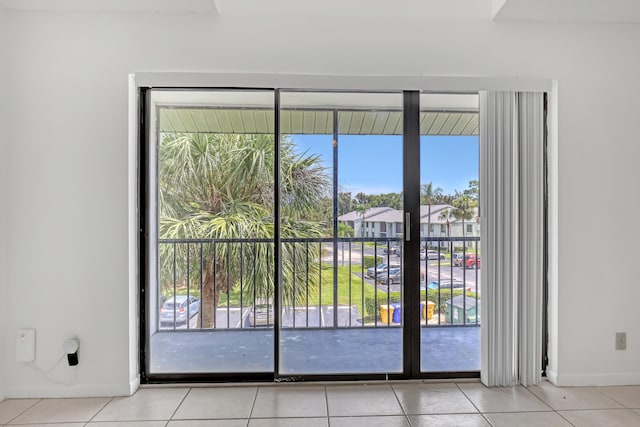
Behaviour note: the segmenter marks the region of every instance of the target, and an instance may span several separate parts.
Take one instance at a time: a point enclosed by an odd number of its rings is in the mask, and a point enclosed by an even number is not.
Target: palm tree
[[[274,138],[268,135],[213,134],[176,134],[164,136],[159,146],[158,197],[159,221],[159,238],[164,239],[211,239],[200,245],[186,243],[159,245],[160,283],[175,283],[178,275],[185,276],[185,271],[199,272],[185,277],[186,285],[202,286],[200,315],[203,328],[214,327],[214,312],[222,292],[228,294],[235,289],[243,295],[270,298],[274,289],[273,240],[274,234],[274,167]],[[316,210],[327,193],[329,180],[318,156],[298,154],[292,141],[284,138],[280,145],[280,180],[281,238],[312,238],[322,236],[326,223],[306,219],[318,216]],[[283,300],[287,302],[301,301],[306,291],[294,286],[294,282],[305,283],[304,279],[308,273],[312,285],[318,273],[317,263],[307,264],[303,252],[309,256],[318,257],[318,249],[306,248],[300,243],[291,242],[281,244]],[[240,240],[221,242],[218,239],[263,239],[258,243],[250,243]]]
[[[360,225],[361,237],[364,237],[364,225],[366,213],[370,208],[370,204],[365,202],[360,202],[355,205],[355,211],[359,212],[361,216],[361,223]]]
[[[446,221],[447,238],[451,237],[450,236],[451,226],[451,219],[453,219],[453,216],[451,212],[451,209],[445,209],[439,214],[438,219],[441,220]],[[448,249],[451,254],[453,252],[452,243],[450,240],[448,243]]]
[[[453,201],[454,208],[451,214],[456,218],[462,220],[462,237],[465,238],[465,220],[469,220],[473,219],[475,212],[475,207],[477,206],[477,202],[470,197],[466,195],[461,195]]]
[[[422,184],[420,188],[421,194],[421,205],[428,205],[428,218],[427,239],[430,237],[431,221],[431,206],[433,203],[435,198],[442,193],[442,189],[438,187],[439,188],[434,188],[432,183],[430,182],[426,184]],[[429,244],[427,240],[427,246]]]

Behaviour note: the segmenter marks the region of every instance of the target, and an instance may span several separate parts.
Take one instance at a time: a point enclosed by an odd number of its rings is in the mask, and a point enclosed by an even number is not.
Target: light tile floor
[[[226,385],[207,387],[142,388],[132,397],[55,399],[17,399],[0,402],[0,426],[63,427],[70,426],[123,427],[222,427],[319,426],[323,427],[429,426],[640,426],[640,386],[602,387],[576,387],[558,388],[546,382],[533,387],[489,388],[475,382],[445,383],[411,382],[335,385],[313,384]]]

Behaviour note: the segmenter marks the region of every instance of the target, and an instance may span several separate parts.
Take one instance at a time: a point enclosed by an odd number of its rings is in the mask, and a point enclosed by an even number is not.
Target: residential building
[[[389,207],[373,207],[363,211],[352,211],[338,217],[338,221],[339,221],[353,228],[354,232],[354,236],[358,237],[365,236],[369,236],[370,217],[371,218],[384,212],[392,211],[393,209]],[[363,219],[364,221],[364,231],[363,228]]]
[[[390,238],[403,238],[404,212],[399,210],[385,207],[380,207],[366,210],[364,226],[361,230],[361,222],[357,220],[361,213],[353,211],[339,217],[338,220],[357,229],[355,237]],[[472,220],[465,220],[463,228],[463,221],[452,216],[448,220],[442,216],[443,211],[453,210],[453,206],[447,205],[433,205],[429,216],[429,206],[420,206],[421,217],[420,221],[422,238],[432,237],[436,238],[459,237],[480,237],[480,225],[476,208]],[[443,247],[449,246],[448,242],[443,241],[439,244]],[[456,243],[455,247],[461,247],[461,243]],[[359,233],[364,229],[364,234]],[[472,246],[472,241],[467,244]]]

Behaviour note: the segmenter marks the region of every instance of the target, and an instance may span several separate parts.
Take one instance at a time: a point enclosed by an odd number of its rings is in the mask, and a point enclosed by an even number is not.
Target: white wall
[[[7,284],[7,271],[6,262],[7,240],[6,230],[7,224],[5,199],[6,201],[6,189],[7,183],[6,178],[7,158],[6,153],[5,122],[6,100],[5,92],[6,86],[6,31],[5,10],[0,5],[0,343],[2,343],[2,348],[7,348],[6,344],[7,332],[5,328],[6,322],[6,302],[5,291]],[[5,395],[4,389],[5,385],[4,366],[5,352],[0,350],[0,400],[4,399]]]
[[[322,19],[148,15],[17,12],[9,14],[13,42],[9,48],[8,74],[7,169],[9,187],[3,204],[8,214],[8,287],[6,291],[7,338],[20,326],[37,328],[37,361],[46,368],[58,358],[62,341],[73,333],[81,339],[80,365],[74,372],[63,366],[58,378],[74,381],[70,387],[54,384],[25,366],[13,363],[13,341],[6,338],[4,371],[7,396],[57,396],[127,394],[136,374],[130,371],[129,317],[127,135],[127,73],[142,71],[246,72],[324,74],[530,77],[558,79],[558,183],[559,207],[557,353],[552,362],[552,378],[560,384],[640,383],[640,326],[637,303],[640,291],[629,268],[635,262],[633,250],[621,250],[640,238],[640,231],[612,221],[609,235],[598,236],[605,249],[594,263],[591,224],[602,219],[593,206],[594,196],[625,204],[628,211],[640,209],[636,186],[640,153],[637,130],[640,59],[639,26],[514,24],[472,20],[447,22],[374,18]],[[628,351],[614,351],[614,332],[627,331]]]

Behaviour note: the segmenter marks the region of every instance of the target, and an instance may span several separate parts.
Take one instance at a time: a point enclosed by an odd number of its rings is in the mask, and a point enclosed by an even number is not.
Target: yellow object
[[[386,305],[381,305],[379,306],[381,322],[385,324],[390,324],[391,322],[394,310],[394,307],[384,304]]]
[[[427,320],[431,320],[433,316],[434,311],[435,303],[431,301],[427,301],[427,304],[422,306],[422,319],[426,318]]]

